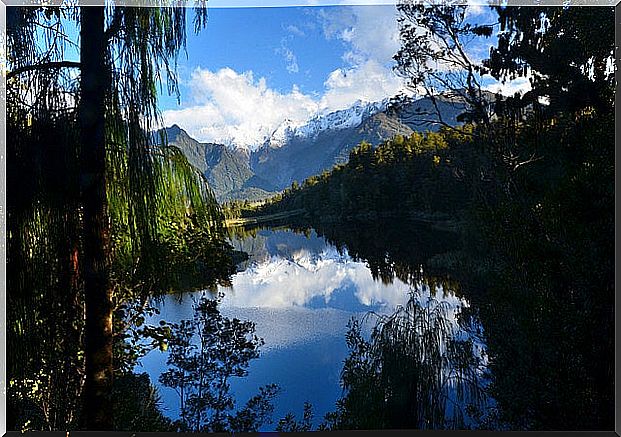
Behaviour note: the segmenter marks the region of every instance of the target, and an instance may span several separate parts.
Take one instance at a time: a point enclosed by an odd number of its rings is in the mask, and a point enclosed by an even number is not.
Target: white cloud
[[[490,84],[484,87],[485,90],[490,91],[495,93],[499,93],[505,96],[512,96],[518,92],[522,94],[532,89],[530,82],[530,75],[526,77],[521,77],[505,82],[506,83],[497,82]]]
[[[200,141],[228,144],[253,145],[260,143],[265,135],[269,135],[285,118],[302,121],[308,118],[317,111],[318,105],[310,96],[303,94],[294,86],[289,92],[283,93],[268,88],[265,77],[256,79],[251,71],[238,73],[228,67],[215,72],[198,68],[191,76],[190,87],[194,101],[192,106],[184,109],[164,111],[163,116],[165,125],[177,124],[184,128],[193,137]]]
[[[285,38],[281,42],[281,47],[275,50],[276,53],[282,55],[285,60],[286,64],[286,68],[289,73],[299,73],[299,68],[296,55],[294,53],[291,49],[287,47]]]
[[[246,146],[252,148],[259,145],[286,119],[301,123],[321,111],[329,112],[349,107],[357,100],[373,102],[395,94],[401,89],[401,81],[384,67],[374,60],[370,60],[359,66],[334,70],[324,82],[325,92],[321,97],[317,98],[304,94],[295,86],[288,92],[280,92],[269,88],[265,78],[255,78],[253,72],[238,73],[228,67],[214,72],[204,69],[198,69],[192,74],[189,84],[193,98],[192,105],[184,109],[163,111],[164,125],[177,124],[187,131],[189,135],[201,142],[212,142],[230,145]],[[289,67],[293,70],[298,66],[295,62]]]
[[[330,308],[336,293],[351,293],[350,306],[357,307],[354,301],[367,307],[377,307],[380,311],[391,312],[399,305],[404,305],[407,301],[412,287],[396,278],[392,284],[386,285],[374,279],[365,262],[355,261],[346,253],[341,254],[331,245],[315,255],[306,249],[298,250],[287,259],[279,256],[271,256],[232,277],[233,288],[223,290],[226,296],[222,303],[222,307],[249,308],[268,308],[279,309],[308,306],[312,302],[321,301]],[[451,292],[439,289],[436,297],[445,301],[455,308],[462,307],[465,303]],[[425,300],[431,295],[427,285],[416,289]]]
[[[192,73],[189,85],[193,99],[189,106],[183,109],[165,111],[163,117],[166,125],[176,123],[199,141],[238,145],[253,148],[260,145],[286,118],[301,123],[321,111],[329,112],[349,107],[358,100],[373,102],[392,96],[403,90],[402,80],[395,75],[392,69],[392,58],[399,46],[395,6],[331,8],[319,10],[315,16],[322,27],[325,37],[340,39],[345,45],[343,57],[348,67],[334,69],[325,79],[323,92],[319,96],[301,93],[295,85],[288,93],[269,88],[265,78],[256,78],[252,71],[240,72],[225,68],[214,72],[199,68]],[[300,69],[296,55],[286,44],[288,40],[305,33],[298,26],[290,25],[285,28],[290,34],[274,52],[284,58],[285,67],[289,73],[298,73]]]
[[[284,28],[290,33],[297,36],[305,36],[305,32],[297,26],[295,25],[289,25]]]
[[[337,69],[330,73],[325,82],[326,92],[322,100],[322,107],[341,109],[347,107],[357,100],[376,101],[392,96],[403,90],[403,80],[397,77],[392,69],[394,64],[393,57],[399,49],[399,31],[396,18],[396,8],[392,6],[361,6],[355,7],[322,9],[317,12],[326,39],[340,39],[347,47],[342,57],[350,67]]]
[[[356,24],[348,36],[351,40],[354,51],[366,55],[368,59],[372,59],[380,63],[388,63],[392,64],[392,59],[399,49],[400,45],[399,32],[396,18],[396,10],[392,7],[383,7],[379,8],[369,7],[353,7],[357,19]]]
[[[479,16],[484,14],[488,8],[484,3],[469,3],[466,10],[466,16],[469,17],[474,17]]]
[[[399,33],[396,8],[392,6],[371,7],[367,6],[360,6],[347,8],[322,9],[317,13],[322,24],[324,34],[327,39],[339,39],[346,43],[349,47],[343,58],[354,65],[359,64],[367,60],[372,59],[382,64],[392,63],[392,58],[399,49]]]
[[[321,107],[330,110],[343,109],[349,107],[357,100],[373,102],[397,94],[403,87],[402,81],[391,71],[377,61],[372,59],[351,68],[338,69],[331,72],[325,82],[326,91],[321,100]]]

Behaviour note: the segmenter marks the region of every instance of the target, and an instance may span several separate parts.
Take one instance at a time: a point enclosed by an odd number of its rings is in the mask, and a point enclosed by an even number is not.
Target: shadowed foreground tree
[[[465,249],[450,260],[467,296],[479,310],[487,334],[492,378],[490,389],[498,404],[502,419],[517,429],[613,429],[614,331],[614,104],[614,7],[519,7],[511,6],[490,8],[498,17],[497,25],[477,31],[484,37],[497,31],[498,43],[478,68],[479,74],[490,74],[501,82],[518,78],[529,80],[532,90],[494,101],[491,123],[476,123],[470,161],[455,163],[474,196],[466,211],[462,232]],[[428,63],[430,52],[441,61],[444,53],[440,46],[427,44],[412,27],[404,26],[401,32],[403,47],[397,58],[398,69],[414,83],[437,84],[437,94],[451,88]],[[430,6],[404,0],[403,11],[426,25],[426,29],[439,41],[447,34],[462,39],[468,35],[455,33],[459,6]],[[460,76],[468,78],[470,69],[466,62]],[[468,102],[474,115],[478,114],[476,101]]]
[[[492,387],[507,418],[518,427],[534,429],[614,429],[614,130],[614,60],[615,40],[613,7],[508,7],[496,8],[501,28],[497,47],[493,48],[486,63],[495,77],[501,80],[528,76],[533,90],[516,97],[509,125],[514,132],[516,155],[535,157],[522,165],[510,165],[511,181],[509,188],[491,187],[482,194],[475,220],[488,217],[479,228],[480,242],[470,241],[473,258],[489,265],[489,285],[481,289],[486,300],[497,301],[496,308],[484,307],[485,317],[504,321],[491,325],[495,360],[496,377]],[[532,360],[516,367],[515,344],[528,353]],[[494,261],[481,255],[481,245],[491,247]],[[507,310],[513,306],[522,309],[509,314]]]
[[[544,108],[549,117],[559,112],[577,112],[589,106],[600,114],[611,111],[614,97],[614,7],[577,7],[567,6],[563,7],[494,7],[500,23],[497,46],[491,48],[489,59],[483,63],[494,77],[504,80],[520,77],[528,77],[533,90],[520,96],[521,108],[533,104],[543,97],[549,102]],[[595,27],[590,23],[599,23]]]
[[[444,119],[438,103],[440,99],[449,99],[461,105],[466,104],[466,110],[458,119],[478,123],[484,126],[489,125],[491,113],[489,94],[483,89],[482,78],[488,71],[473,55],[469,49],[469,45],[472,41],[482,37],[489,37],[493,31],[493,25],[474,21],[469,17],[469,5],[456,5],[445,2],[406,0],[401,0],[397,5],[401,47],[394,57],[396,61],[395,71],[406,80],[407,86],[418,96],[423,96],[431,101],[433,110],[409,115],[413,122],[438,124],[447,128],[451,127]],[[403,97],[396,102],[401,103],[404,98]]]
[[[312,421],[313,417],[312,404],[305,400],[303,407],[303,412],[301,420],[297,422],[295,415],[291,412],[287,413],[284,418],[280,419],[276,427],[276,432],[306,432],[312,430]]]
[[[84,393],[85,427],[91,429],[110,429],[112,425],[112,384],[113,370],[112,347],[113,343],[112,322],[112,292],[109,266],[110,232],[107,209],[105,168],[106,164],[105,108],[106,92],[111,82],[109,71],[106,67],[104,33],[104,7],[82,7],[80,14],[80,60],[81,82],[78,123],[81,141],[80,156],[80,195],[83,212],[82,237],[84,244],[82,267],[84,284],[85,308],[85,378]]]
[[[158,84],[165,78],[169,92],[178,92],[174,72],[177,54],[185,45],[185,8],[180,5],[164,8],[135,8],[110,5],[102,7],[7,7],[7,40],[9,73],[7,77],[9,154],[22,159],[25,165],[10,172],[8,260],[9,282],[13,285],[8,300],[10,326],[8,343],[16,346],[15,364],[8,367],[15,394],[11,419],[15,427],[24,422],[45,429],[64,429],[75,426],[79,409],[75,400],[81,396],[85,402],[81,421],[87,429],[112,429],[113,308],[129,298],[145,298],[150,292],[179,284],[157,282],[149,274],[158,270],[164,246],[176,257],[163,258],[172,264],[193,259],[204,281],[188,287],[192,289],[213,281],[227,257],[197,254],[175,245],[176,237],[166,237],[173,223],[181,229],[203,229],[194,235],[211,241],[210,248],[226,250],[221,224],[222,214],[204,180],[179,154],[156,142],[150,133],[158,122],[157,107]],[[199,1],[195,23],[197,32],[206,22],[206,9]],[[80,35],[79,45],[68,36],[77,28]],[[58,158],[48,159],[50,146],[59,152]],[[29,363],[21,370],[17,361]],[[41,309],[52,308],[49,316]]]

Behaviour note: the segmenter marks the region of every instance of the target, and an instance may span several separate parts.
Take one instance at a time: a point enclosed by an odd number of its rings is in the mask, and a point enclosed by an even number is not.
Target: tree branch
[[[106,30],[104,34],[104,38],[108,41],[114,37],[118,34],[122,27],[122,14],[120,10],[115,8],[114,16],[110,24]]]
[[[6,74],[6,79],[8,80],[22,73],[29,71],[33,71],[46,69],[59,68],[80,68],[81,66],[80,62],[70,61],[59,61],[55,62],[49,62],[40,64],[28,65],[17,68],[11,71]]]

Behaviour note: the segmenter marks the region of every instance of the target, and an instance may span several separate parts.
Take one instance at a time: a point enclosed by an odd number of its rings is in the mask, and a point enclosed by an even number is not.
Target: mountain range
[[[267,197],[291,185],[293,181],[301,182],[308,177],[330,169],[336,164],[347,162],[350,150],[363,140],[375,146],[397,134],[408,135],[415,131],[435,130],[439,127],[434,121],[438,116],[428,115],[436,111],[432,102],[428,97],[396,105],[387,100],[372,103],[358,102],[346,109],[316,116],[304,123],[295,123],[287,119],[261,144],[254,147],[242,146],[238,147],[212,143],[202,143],[190,137],[183,129],[176,125],[165,129],[169,144],[178,147],[193,165],[203,173],[219,201],[238,199],[256,200]],[[457,125],[459,114],[465,111],[464,104],[450,99],[438,98],[436,102],[443,121],[450,125]]]

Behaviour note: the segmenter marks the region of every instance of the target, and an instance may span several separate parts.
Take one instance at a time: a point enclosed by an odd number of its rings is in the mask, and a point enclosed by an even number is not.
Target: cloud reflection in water
[[[412,287],[398,279],[387,285],[373,279],[371,272],[365,262],[356,261],[344,251],[340,252],[313,231],[307,236],[287,230],[264,230],[242,240],[232,241],[235,248],[249,253],[250,258],[232,278],[232,288],[220,288],[225,295],[220,308],[223,315],[255,322],[257,335],[266,341],[261,350],[261,357],[251,363],[248,377],[232,380],[232,389],[242,402],[252,396],[260,385],[276,382],[284,389],[277,401],[273,417],[280,418],[293,409],[300,411],[304,401],[309,400],[314,405],[317,421],[327,412],[334,409],[334,403],[340,394],[339,376],[343,361],[348,353],[345,341],[348,321],[354,316],[359,318],[369,311],[388,314],[407,302]],[[166,296],[160,306],[161,314],[148,322],[155,323],[161,319],[173,322],[192,317],[192,299]],[[154,382],[165,367],[166,354],[154,351],[142,360],[144,367],[151,375]],[[453,322],[459,309],[468,304],[451,293],[438,290],[434,297],[447,303],[450,309],[447,315]],[[161,388],[164,403],[169,406],[171,417],[177,414],[175,392]],[[430,297],[429,287],[422,287],[417,291],[424,306]],[[365,327],[370,330],[371,322]]]

